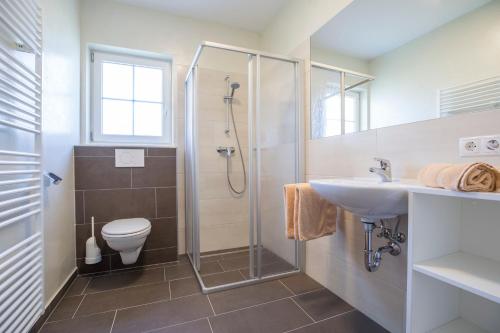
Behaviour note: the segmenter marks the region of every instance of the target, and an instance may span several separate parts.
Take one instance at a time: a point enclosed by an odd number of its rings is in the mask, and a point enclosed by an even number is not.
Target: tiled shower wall
[[[145,150],[145,168],[115,168],[115,149],[124,147],[101,147],[75,146],[74,151],[75,179],[76,245],[76,258],[79,274],[108,271],[130,267],[122,264],[119,253],[109,248],[101,236],[101,229],[106,223],[116,219],[139,217],[147,218],[152,224],[151,233],[148,237],[137,263],[131,266],[138,266],[155,264],[177,260],[177,237],[176,148],[152,148],[132,147]],[[99,263],[94,265],[86,265],[84,261],[86,240],[91,236],[91,216],[95,218],[95,235],[104,259]]]

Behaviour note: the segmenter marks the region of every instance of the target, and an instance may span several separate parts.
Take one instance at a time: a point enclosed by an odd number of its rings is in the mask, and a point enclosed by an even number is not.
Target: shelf
[[[452,321],[447,324],[436,329],[430,332],[433,333],[486,333],[488,332],[481,329],[475,325],[464,320],[464,319],[460,318]]]
[[[467,291],[485,298],[494,302],[500,304],[500,262],[462,252],[457,252],[452,254],[434,259],[420,262],[413,265],[414,270]]]
[[[477,200],[500,201],[500,192],[462,192],[449,190],[438,188],[433,188],[422,186],[412,186],[407,190],[411,193],[429,194],[434,195],[453,197]]]

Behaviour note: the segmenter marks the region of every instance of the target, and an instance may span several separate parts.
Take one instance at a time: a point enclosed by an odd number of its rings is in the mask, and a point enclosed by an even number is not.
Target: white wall
[[[500,75],[500,2],[494,1],[439,28],[387,54],[376,58],[370,62],[370,73],[376,77],[371,86],[371,113],[372,128],[376,128],[438,117],[439,113],[437,102],[439,90],[453,87]]]
[[[282,9],[269,26],[264,31],[262,35],[262,49],[281,54],[290,54],[303,42],[309,39],[310,36],[340,11],[352,2],[352,0],[290,0],[288,5]]]
[[[81,45],[82,67],[82,110],[86,110],[85,95],[86,87],[85,76],[87,68],[87,49],[89,44],[100,44],[167,54],[173,56],[176,71],[174,79],[178,90],[174,95],[175,99],[177,156],[178,236],[178,245],[179,253],[184,253],[184,116],[184,81],[188,67],[191,63],[198,45],[204,40],[256,49],[260,48],[260,36],[256,33],[230,27],[220,24],[201,21],[173,15],[165,12],[126,5],[106,0],[81,0]],[[234,57],[229,58],[222,56],[220,52],[205,52],[201,64],[204,68],[208,68],[241,71],[241,61],[234,62]],[[87,118],[83,116],[83,124],[87,123]]]
[[[79,143],[79,75],[80,55],[79,32],[79,4],[77,0],[42,0],[41,4],[43,15],[43,90],[42,103],[43,123],[42,129],[43,151],[43,166],[46,172],[53,172],[63,178],[63,182],[56,186],[46,186],[44,190],[45,258],[45,301],[47,305],[76,268],[75,256],[74,203],[73,146]]]

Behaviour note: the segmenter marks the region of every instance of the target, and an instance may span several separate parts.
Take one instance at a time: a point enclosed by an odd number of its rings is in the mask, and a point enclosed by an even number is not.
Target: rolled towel
[[[310,240],[324,236],[333,234],[336,230],[337,207],[321,197],[314,191],[310,185],[306,183],[300,184],[290,184],[284,186],[285,213],[286,225],[286,232],[287,238],[301,240],[301,241]]]
[[[435,164],[431,164],[425,167],[419,172],[418,179],[422,184],[429,187],[442,188],[456,191],[471,192],[500,192],[500,171],[494,167],[486,163],[479,162],[470,164],[445,164],[441,163]]]

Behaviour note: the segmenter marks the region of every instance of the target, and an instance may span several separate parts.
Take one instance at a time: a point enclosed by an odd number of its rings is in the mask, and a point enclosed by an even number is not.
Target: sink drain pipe
[[[373,249],[372,240],[373,236],[373,232],[377,227],[374,221],[362,221],[363,223],[365,234],[365,243],[364,256],[365,268],[370,272],[376,272],[379,268],[382,261],[382,257],[384,253],[388,253],[393,256],[397,256],[401,253],[401,249],[400,245],[396,242],[394,240],[390,239],[387,245],[379,247],[375,252]],[[382,223],[382,229],[386,228]]]

